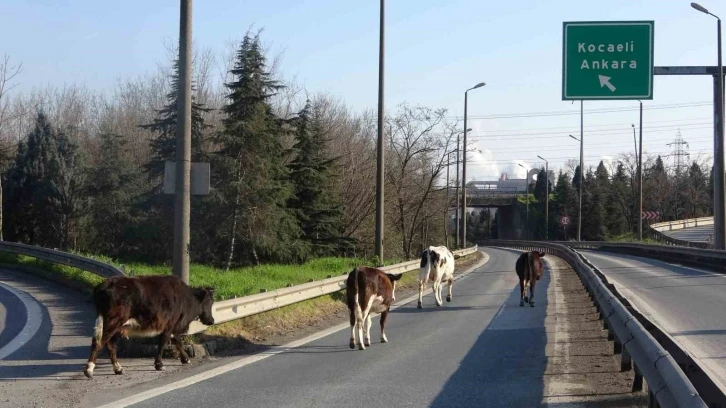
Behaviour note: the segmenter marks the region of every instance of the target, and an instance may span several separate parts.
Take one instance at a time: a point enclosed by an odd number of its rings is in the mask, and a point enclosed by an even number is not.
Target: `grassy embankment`
[[[354,266],[369,263],[364,260],[353,258],[318,258],[301,265],[263,265],[233,269],[228,272],[209,266],[194,264],[190,266],[190,283],[194,286],[213,286],[216,290],[215,299],[220,300],[260,293],[261,289],[272,290],[288,286],[324,279],[329,276],[340,276],[349,272]],[[211,339],[235,339],[239,341],[262,342],[309,327],[322,324],[333,319],[339,319],[345,316],[346,308],[343,302],[343,292],[337,292],[256,315],[214,326],[201,335],[191,336],[190,341],[199,342]],[[0,264],[20,266],[36,274],[77,288],[88,292],[104,279],[91,273],[25,256],[20,256],[0,252]],[[155,266],[143,264],[125,264],[126,272],[132,271],[134,275],[171,274],[171,268],[167,266]],[[402,292],[416,285],[416,274],[408,273],[399,282],[398,286]],[[120,263],[106,257],[90,256],[100,261],[113,264],[120,268]],[[460,259],[457,263],[479,258],[475,255]],[[385,262],[389,264],[400,262],[399,260]]]

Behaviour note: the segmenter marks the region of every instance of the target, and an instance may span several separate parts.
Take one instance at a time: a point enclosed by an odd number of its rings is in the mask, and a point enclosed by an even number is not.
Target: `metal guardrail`
[[[0,241],[0,251],[2,251],[29,256],[40,259],[73,267],[96,274],[102,277],[123,276],[123,272],[112,265],[100,261],[57,250],[13,242]]]
[[[222,323],[242,318],[288,305],[339,291],[344,289],[348,273],[340,276],[271,291],[213,303],[213,314],[216,324]],[[418,269],[420,261],[416,260],[378,268],[388,273],[393,274],[400,274]],[[194,334],[206,330],[206,326],[195,320],[190,326],[187,334]],[[471,254],[477,251],[477,245],[469,248],[452,251],[455,256],[463,256]]]
[[[687,264],[692,266],[703,267],[722,273],[726,273],[726,251],[698,248],[678,246],[645,244],[633,243],[615,243],[595,241],[583,241],[581,242],[567,242],[566,245],[572,248],[579,249],[588,249],[601,250],[657,259],[676,263]]]
[[[709,217],[704,217],[689,219],[670,221],[655,223],[649,227],[653,229],[660,232],[664,231],[668,231],[686,228],[699,227],[697,226],[713,225],[713,216]]]
[[[648,385],[651,401],[656,400],[661,407],[708,407],[693,385],[680,368],[672,356],[663,348],[638,320],[620,301],[608,287],[609,283],[604,275],[596,273],[597,269],[579,253],[564,245],[544,242],[491,240],[483,243],[488,246],[497,246],[540,251],[558,256],[572,266],[584,282],[588,291],[595,302],[598,311],[615,342],[616,351],[621,350],[621,367],[629,369],[631,362],[635,369],[634,389],[644,377]]]

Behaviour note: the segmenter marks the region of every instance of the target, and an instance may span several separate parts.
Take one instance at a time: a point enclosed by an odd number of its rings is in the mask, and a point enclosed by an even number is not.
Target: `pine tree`
[[[327,157],[326,153],[325,140],[319,119],[308,100],[305,106],[298,114],[295,122],[296,128],[296,142],[293,148],[295,157],[289,166],[290,170],[290,178],[294,186],[294,193],[289,202],[288,207],[293,210],[300,224],[304,239],[312,244],[312,251],[314,255],[321,256],[334,254],[341,237],[341,222],[342,210],[341,206],[335,203],[331,180],[332,174],[331,169],[335,161]]]
[[[7,176],[7,193],[5,197],[5,212],[7,216],[7,234],[10,240],[66,249],[70,243],[71,224],[83,203],[81,191],[84,179],[84,173],[77,146],[61,131],[53,128],[44,113],[38,113],[34,128],[25,141],[19,144],[15,163],[9,170]]]
[[[603,199],[604,195],[597,186],[597,180],[595,175],[591,170],[585,175],[584,184],[584,188],[582,210],[583,215],[582,236],[582,240],[601,241],[607,239],[607,230],[605,224],[605,208]]]
[[[271,99],[283,86],[273,78],[266,65],[266,59],[261,49],[259,34],[253,36],[248,33],[241,44],[235,65],[231,72],[235,80],[227,85],[229,102],[225,107],[224,130],[217,135],[216,140],[219,150],[215,158],[219,187],[221,225],[225,226],[223,233],[228,243],[226,265],[228,269],[234,261],[259,263],[266,260],[282,262],[297,261],[305,258],[309,250],[308,245],[300,239],[302,232],[295,216],[285,207],[294,192],[284,160],[284,151],[280,140],[285,132],[282,121],[272,112]],[[239,239],[243,251],[236,249]]]
[[[165,161],[175,161],[177,140],[178,106],[177,108],[180,74],[178,60],[174,60],[171,89],[167,96],[167,104],[161,109],[157,111],[157,116],[152,123],[139,126],[156,134],[155,138],[150,141],[152,157],[147,167],[151,179],[155,181],[155,187],[158,191],[161,186],[161,177],[164,173]],[[204,139],[204,132],[209,126],[205,124],[203,114],[211,110],[195,102],[193,96],[191,112],[192,161],[201,161],[205,158]]]
[[[125,235],[128,227],[133,224],[132,209],[133,200],[139,181],[140,174],[134,169],[132,161],[127,157],[126,142],[122,136],[106,132],[100,135],[101,150],[98,165],[90,170],[89,181],[86,192],[90,199],[89,207],[90,227],[94,233],[89,247],[95,252],[111,256],[116,256],[125,252],[127,243]]]
[[[577,202],[576,193],[573,189],[568,176],[560,170],[554,192],[556,203],[555,208],[557,216],[569,216],[571,221],[562,234],[562,239],[567,240],[568,238],[568,230],[571,230],[575,224],[573,216],[577,213]]]

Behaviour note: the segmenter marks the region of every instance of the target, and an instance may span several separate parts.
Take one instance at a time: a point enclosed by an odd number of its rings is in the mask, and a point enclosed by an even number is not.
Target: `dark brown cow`
[[[380,325],[381,329],[381,342],[384,343],[388,341],[384,332],[386,320],[389,312],[391,303],[395,300],[395,289],[396,281],[400,279],[401,275],[387,274],[377,269],[361,266],[350,272],[346,284],[347,304],[349,311],[351,330],[349,347],[354,350],[356,342],[355,335],[357,325],[360,350],[365,350],[365,346],[370,346],[371,313],[381,313]],[[363,334],[363,327],[365,323],[365,342]]]
[[[536,283],[542,276],[542,263],[541,258],[545,256],[545,253],[534,251],[522,253],[516,263],[516,272],[519,278],[520,292],[520,306],[524,306],[524,302],[528,302],[531,307],[535,307],[534,300],[534,294]],[[530,295],[528,298],[526,293],[529,286],[530,291]]]
[[[115,374],[123,374],[123,369],[118,362],[116,354],[116,341],[122,336],[150,337],[159,336],[159,345],[154,367],[158,370],[163,370],[162,355],[163,348],[171,339],[178,350],[182,364],[187,364],[190,360],[183,348],[181,337],[188,329],[191,322],[198,319],[205,325],[214,325],[214,319],[212,315],[213,288],[191,288],[178,278],[173,276],[145,276],[143,277],[111,277],[95,287],[93,297],[97,313],[89,359],[84,371],[87,378],[92,378],[98,353],[105,345],[108,349]]]

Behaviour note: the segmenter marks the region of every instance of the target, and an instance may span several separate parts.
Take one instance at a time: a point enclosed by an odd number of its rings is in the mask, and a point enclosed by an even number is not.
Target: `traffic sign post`
[[[602,100],[653,99],[653,79],[654,21],[613,22],[563,22],[563,77],[562,100]]]
[[[561,225],[565,226],[569,225],[570,221],[570,218],[567,216],[562,216],[561,215],[560,220]]]

